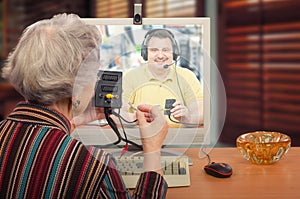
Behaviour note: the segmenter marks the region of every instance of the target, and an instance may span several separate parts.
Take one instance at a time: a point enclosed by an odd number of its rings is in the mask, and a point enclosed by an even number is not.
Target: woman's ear
[[[71,97],[71,104],[74,109],[78,109],[78,108],[80,104],[80,100],[77,98],[73,97],[72,99]]]
[[[84,110],[82,105],[81,104],[81,99],[80,101],[79,97],[72,97],[71,100],[71,110],[73,114],[73,117],[80,115]]]
[[[89,106],[90,103],[93,98],[94,94],[94,84],[90,83],[92,84],[87,84],[83,89],[83,91],[75,96],[72,96],[72,105],[73,117],[75,117],[83,113],[84,113]]]

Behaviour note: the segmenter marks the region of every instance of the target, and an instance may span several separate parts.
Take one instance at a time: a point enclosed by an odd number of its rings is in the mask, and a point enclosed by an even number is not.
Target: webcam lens
[[[140,14],[135,14],[134,19],[135,22],[140,22],[141,18]]]

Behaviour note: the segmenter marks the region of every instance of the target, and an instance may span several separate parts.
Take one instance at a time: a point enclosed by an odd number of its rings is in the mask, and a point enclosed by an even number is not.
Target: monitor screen
[[[135,118],[131,118],[134,108],[140,103],[149,103],[155,105],[159,105],[169,124],[170,128],[164,143],[164,147],[198,147],[211,145],[210,124],[211,117],[210,112],[211,107],[210,90],[210,19],[206,17],[198,17],[194,18],[143,18],[143,23],[140,25],[135,25],[132,18],[89,18],[81,19],[88,23],[96,25],[101,33],[102,39],[100,54],[100,66],[99,70],[108,71],[115,71],[122,72],[122,106],[118,113],[128,121],[123,123],[123,130],[120,126],[120,133],[124,130],[128,139],[138,144],[141,144],[138,128],[134,123],[129,122]],[[106,120],[93,122],[75,129],[73,136],[80,140],[87,145],[105,146],[109,144],[114,143],[117,138],[113,130],[106,125]],[[185,119],[170,116],[170,110],[177,101],[191,112]],[[155,70],[160,71],[169,70],[173,72],[168,75],[163,77],[151,73]],[[169,34],[169,40],[164,40],[164,36],[159,35]],[[124,145],[124,142],[120,142],[119,145]],[[156,40],[152,39],[156,36]],[[153,68],[150,68],[151,63]]]

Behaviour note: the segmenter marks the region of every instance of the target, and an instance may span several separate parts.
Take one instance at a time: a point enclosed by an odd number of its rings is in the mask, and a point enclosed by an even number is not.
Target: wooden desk
[[[168,188],[167,199],[186,199],[190,198],[194,199],[198,198],[203,199],[211,198],[212,199],[224,199],[228,198],[232,199],[257,198],[255,199],[266,198],[273,198],[271,199],[284,198],[289,199],[300,198],[300,147],[292,147],[285,157],[278,162],[272,165],[255,165],[244,159],[243,158],[236,148],[215,148],[210,153],[211,161],[228,163],[233,169],[232,177],[223,179],[212,177],[204,172],[203,168],[208,162],[207,158],[199,159],[198,157],[199,149],[187,149],[186,154],[193,159],[193,166],[190,166],[191,186],[187,187],[173,188]]]

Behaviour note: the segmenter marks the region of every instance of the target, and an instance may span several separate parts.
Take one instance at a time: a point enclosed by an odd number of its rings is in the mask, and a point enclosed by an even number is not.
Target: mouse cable
[[[208,159],[208,164],[212,163],[211,162],[211,159],[208,153],[205,152],[203,146],[201,149],[201,152],[205,154]]]
[[[173,122],[174,123],[186,125],[192,127],[196,127],[203,126],[203,123],[198,123],[200,124],[196,123],[188,123],[176,121],[173,119],[172,120],[171,113],[169,113],[168,116],[169,120]]]

